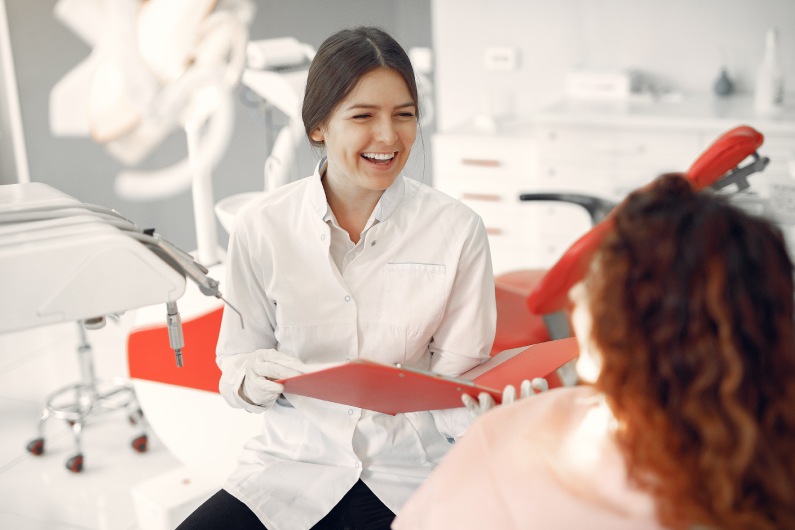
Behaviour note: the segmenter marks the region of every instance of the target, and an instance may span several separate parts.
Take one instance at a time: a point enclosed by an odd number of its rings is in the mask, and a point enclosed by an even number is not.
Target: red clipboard
[[[482,364],[456,378],[449,377],[399,365],[391,365],[360,359],[317,371],[281,380],[285,394],[295,394],[376,411],[392,415],[399,413],[462,407],[461,394],[476,396],[481,392],[487,392],[499,403],[505,386],[512,384],[518,389],[523,380],[547,376],[577,356],[579,352],[576,339],[572,337],[501,352]]]

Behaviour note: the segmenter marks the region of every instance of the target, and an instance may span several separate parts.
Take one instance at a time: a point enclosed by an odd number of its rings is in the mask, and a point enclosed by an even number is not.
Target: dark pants
[[[360,479],[329,513],[313,527],[313,530],[388,530],[395,516],[372,492]],[[263,530],[264,526],[250,509],[243,503],[223,489],[199,506],[176,530],[212,530],[219,529],[242,530],[252,529]]]

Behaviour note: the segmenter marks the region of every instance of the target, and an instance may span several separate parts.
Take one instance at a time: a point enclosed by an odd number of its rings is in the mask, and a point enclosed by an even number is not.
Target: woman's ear
[[[321,127],[318,127],[311,131],[310,136],[312,140],[318,143],[323,143],[324,141],[324,133]]]

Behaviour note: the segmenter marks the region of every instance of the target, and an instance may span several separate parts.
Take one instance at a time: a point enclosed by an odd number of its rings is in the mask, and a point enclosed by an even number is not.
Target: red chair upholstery
[[[186,318],[183,322],[185,364],[181,368],[176,365],[170,344],[167,327],[162,324],[135,329],[129,334],[127,347],[129,374],[131,378],[219,393],[218,387],[221,373],[215,361],[215,353],[223,310],[222,306],[205,313],[198,315],[194,318]]]
[[[497,313],[497,332],[491,352],[492,355],[508,349],[545,342],[551,340],[550,334],[542,318],[530,312],[527,302],[528,293],[532,291],[547,271],[534,269],[511,272],[495,277]]]

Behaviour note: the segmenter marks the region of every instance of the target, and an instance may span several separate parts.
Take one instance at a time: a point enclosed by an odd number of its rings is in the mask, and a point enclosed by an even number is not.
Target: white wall
[[[435,55],[438,130],[447,130],[467,121],[480,111],[484,101],[489,102],[495,114],[514,112],[526,114],[561,98],[565,85],[565,74],[573,67],[633,68],[645,72],[660,84],[691,93],[709,92],[724,60],[740,92],[751,93],[756,68],[762,58],[765,32],[771,26],[778,26],[788,101],[795,99],[795,0],[553,0],[432,0],[433,40]],[[486,46],[509,46],[519,49],[519,70],[509,72],[487,72],[482,63]]]

